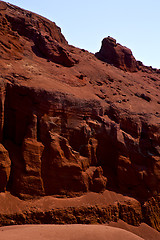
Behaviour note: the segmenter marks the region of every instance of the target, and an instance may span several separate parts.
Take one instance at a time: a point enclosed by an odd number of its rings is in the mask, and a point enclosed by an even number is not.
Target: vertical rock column
[[[5,95],[5,86],[3,82],[3,80],[1,84],[0,82],[0,142],[2,142],[3,137],[3,133],[4,119],[4,109]]]
[[[0,146],[0,192],[2,192],[6,190],[6,187],[9,179],[11,166],[11,163],[8,152],[1,143]]]
[[[11,165],[11,161],[9,157],[8,151],[6,150],[2,144],[0,144],[0,192],[2,192],[6,190],[6,188],[10,175]],[[1,143],[3,139],[3,135],[4,119],[4,111],[5,93],[6,93],[5,89],[5,85],[2,79],[1,78],[0,89],[0,141]]]
[[[44,194],[43,183],[41,176],[41,160],[44,147],[42,143],[37,141],[37,116],[33,113],[32,120],[32,121],[28,128],[28,131],[24,139],[22,147],[22,155],[25,166],[25,172],[21,173],[21,184],[19,184],[19,196],[20,194],[22,198],[26,195],[31,196],[38,195],[42,195]]]

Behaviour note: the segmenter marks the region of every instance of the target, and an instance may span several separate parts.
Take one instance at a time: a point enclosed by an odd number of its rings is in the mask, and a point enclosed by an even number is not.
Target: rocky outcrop
[[[113,221],[117,222],[120,219],[122,219],[128,223],[137,226],[140,224],[142,216],[141,216],[140,212],[136,212],[131,205],[128,209],[124,203],[123,208],[124,206],[123,210],[119,209],[119,207],[114,205],[108,206],[102,206],[104,207],[99,206],[83,207],[75,208],[53,209],[49,211],[44,212],[40,211],[27,211],[21,214],[6,215],[2,215],[0,221],[0,226],[17,224],[15,225],[28,224],[83,224],[102,224],[107,223]]]
[[[155,196],[157,197],[153,197],[147,201],[143,204],[143,209],[142,207],[144,218],[146,223],[150,225],[152,227],[158,230],[159,232],[160,230],[160,196]]]
[[[137,64],[136,60],[133,55],[130,49],[121,45],[117,43],[116,44],[116,40],[110,37],[108,37],[103,39],[101,48],[99,52],[95,54],[96,57],[101,60],[110,64],[113,64],[114,66],[126,71],[130,71],[133,72],[137,71]]]
[[[76,61],[67,50],[67,42],[61,32],[60,28],[56,26],[56,24],[40,16],[30,12],[24,10],[20,8],[4,2],[0,0],[0,8],[1,12],[0,21],[1,36],[0,47],[2,50],[1,52],[3,57],[8,59],[12,57],[12,58],[21,59],[25,53],[24,48],[24,42],[21,36],[30,39],[32,42],[32,48],[35,53],[41,57],[45,57],[48,61],[52,61],[63,65],[69,67],[73,66],[76,62]]]
[[[13,196],[11,197],[9,193],[4,193],[3,196],[0,195],[1,208],[0,213],[0,226],[6,225],[33,224],[97,224],[103,224],[112,221],[116,222],[120,219],[126,222],[135,226],[139,226],[143,218],[141,206],[137,200],[118,194],[107,191],[101,194],[93,193],[87,193],[86,195],[76,198],[77,199],[72,198],[68,199],[64,198],[58,201],[58,199],[52,196],[48,197],[42,197],[39,199],[28,201],[23,201]],[[12,199],[12,205],[8,204],[9,213],[4,214],[3,209],[4,204],[3,201],[3,197],[5,194],[6,203]]]

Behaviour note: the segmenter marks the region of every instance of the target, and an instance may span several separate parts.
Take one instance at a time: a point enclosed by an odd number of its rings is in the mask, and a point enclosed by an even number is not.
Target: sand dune
[[[96,239],[103,240],[140,240],[144,239],[136,235],[125,230],[114,227],[105,226],[99,225],[28,225],[22,226],[14,226],[4,227],[0,228],[0,239],[7,240],[32,240],[30,239],[37,240],[62,240],[60,239],[67,240],[98,240]]]
[[[160,233],[146,224],[145,223],[141,223],[140,226],[137,227],[137,226],[130,225],[125,222],[121,220],[117,221],[119,222],[111,222],[107,225],[114,227],[124,229],[137,235],[145,239],[146,240],[160,240]]]

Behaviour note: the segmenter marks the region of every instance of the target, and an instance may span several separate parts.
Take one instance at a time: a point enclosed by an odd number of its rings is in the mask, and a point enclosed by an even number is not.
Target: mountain
[[[101,209],[100,222],[122,219],[131,224],[138,225],[143,221],[160,231],[160,101],[160,70],[145,66],[135,59],[130,49],[119,44],[115,39],[108,37],[103,40],[101,49],[95,55],[83,49],[76,48],[68,44],[59,27],[54,23],[43,17],[0,0],[0,66],[1,70],[0,91],[0,184],[1,198],[6,194],[6,202],[11,200],[17,204],[25,205],[24,210],[28,209],[26,202],[20,199],[32,199],[32,208],[36,205],[37,197],[43,201],[49,196],[78,199],[87,193],[89,204],[93,205],[94,215],[97,216],[96,204],[105,203],[104,216]],[[30,223],[35,218],[40,220],[37,210],[33,218],[31,211],[28,220],[21,219],[12,213],[12,217],[16,223]],[[11,224],[9,215],[4,214],[0,221],[2,225]],[[85,204],[85,211],[90,222],[93,216]],[[71,214],[78,219],[81,209]],[[94,200],[91,204],[89,195],[93,193]],[[109,199],[108,194],[112,195],[111,207]],[[66,211],[72,208],[76,208],[72,203]],[[84,223],[82,215],[79,221]]]

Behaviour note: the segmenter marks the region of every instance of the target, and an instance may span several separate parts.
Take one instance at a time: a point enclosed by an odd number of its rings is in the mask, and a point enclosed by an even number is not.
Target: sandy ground
[[[110,226],[118,228],[124,229],[137,235],[145,239],[146,240],[160,240],[160,233],[146,224],[144,223],[143,223],[139,226],[138,227],[130,225],[121,220],[117,221],[119,222],[111,222],[107,225]]]
[[[24,226],[14,226],[4,227],[0,228],[0,239],[7,240],[31,240],[29,239],[38,240],[62,240],[60,239],[67,240],[98,240],[96,239],[103,240],[140,240],[144,239],[132,233],[125,230],[119,228],[99,225],[26,225]]]

